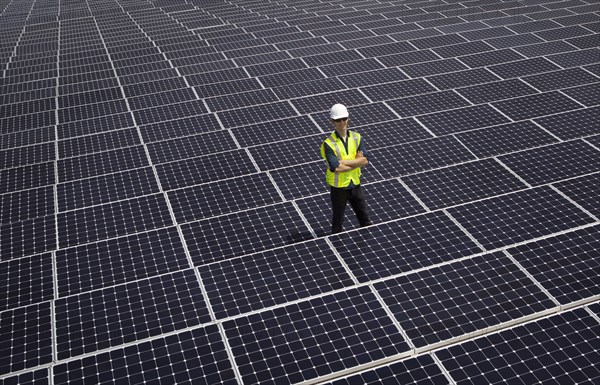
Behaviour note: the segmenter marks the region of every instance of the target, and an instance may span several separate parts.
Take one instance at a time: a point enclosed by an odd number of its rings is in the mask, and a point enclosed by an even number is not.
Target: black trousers
[[[333,213],[332,224],[332,233],[337,233],[343,230],[342,229],[346,205],[349,202],[355,213],[360,225],[365,226],[371,224],[368,213],[363,191],[360,185],[359,185],[351,189],[344,189],[331,187],[331,194],[330,192]]]

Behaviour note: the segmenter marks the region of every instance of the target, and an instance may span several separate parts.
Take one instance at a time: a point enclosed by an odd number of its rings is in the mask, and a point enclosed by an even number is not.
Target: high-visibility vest
[[[348,131],[347,141],[348,149],[346,152],[343,142],[333,133],[328,137],[325,140],[321,145],[320,153],[327,163],[325,151],[325,145],[329,146],[334,152],[339,160],[344,160],[355,159],[358,147],[360,146],[361,135],[353,131]],[[358,167],[350,171],[338,173],[332,172],[328,166],[326,173],[326,180],[329,185],[333,187],[347,187],[350,183],[351,180],[355,186],[360,184],[361,168]]]

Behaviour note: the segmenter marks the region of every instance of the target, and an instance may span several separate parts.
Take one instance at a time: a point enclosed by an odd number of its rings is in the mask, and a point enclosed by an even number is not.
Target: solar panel
[[[593,347],[598,335],[598,211],[600,24],[597,5],[585,0],[550,1],[380,2],[370,0],[336,1],[151,1],[37,2],[14,0],[0,6],[0,276],[5,295],[0,300],[0,383],[277,383],[398,383],[597,382],[600,361]],[[342,233],[331,234],[331,201],[318,146],[334,129],[327,111],[335,102],[349,106],[350,127],[360,133],[369,153],[369,163],[360,180],[373,225],[362,228],[348,207]]]
[[[499,159],[529,183],[533,185],[539,185],[567,178],[583,175],[592,172],[597,171],[597,166],[600,161],[600,154],[597,150],[581,140],[574,141],[556,144],[541,148],[534,152],[530,150],[500,157]],[[545,159],[540,162],[539,157],[545,155]]]
[[[598,321],[583,309],[577,309],[488,336],[483,337],[440,351],[436,355],[455,381],[495,383],[516,381],[551,382],[561,383],[586,382],[592,383],[600,377],[597,366],[598,356],[593,346],[598,338]]]
[[[390,384],[394,383],[411,384],[448,384],[448,380],[441,369],[430,355],[423,355],[412,358],[389,365],[352,375],[327,383],[333,385],[349,385],[357,383],[363,383],[367,384],[375,383]]]
[[[417,348],[438,343],[442,340],[464,338],[494,326],[549,309],[555,306],[553,301],[513,263],[500,253],[496,253],[453,263],[419,273],[412,274],[378,283],[374,286]]]
[[[516,190],[525,189],[526,185],[522,182],[509,171],[492,159],[486,159],[480,161],[463,164],[403,177],[402,179],[407,185],[426,206],[432,210],[443,208],[511,192]]]
[[[598,225],[569,233],[508,249],[509,253],[562,305],[569,305],[583,300],[588,297],[596,296],[600,288],[596,272],[598,262],[594,256],[599,241],[598,236]]]
[[[529,240],[573,227],[585,225],[595,221],[591,217],[550,187],[542,187],[537,189],[526,190],[482,201],[448,209],[449,213],[486,248],[496,248]]]
[[[228,360],[227,352],[219,334],[217,326],[210,325],[205,328],[198,328],[129,347],[118,349],[92,357],[79,359],[64,363],[55,367],[53,380],[57,384],[66,384],[75,382],[120,381],[140,382],[152,380],[175,383],[187,381],[206,385],[215,383],[236,384],[234,371]]]
[[[263,381],[295,383],[330,374],[335,371],[350,368],[379,359],[408,352],[408,346],[392,321],[387,315],[371,290],[365,287],[334,294],[225,322],[223,326],[243,380],[250,383]]]
[[[327,243],[323,239],[316,241],[309,241],[233,259],[202,266],[199,270],[216,317],[220,319],[259,310],[350,286],[354,283],[352,279]],[[313,254],[319,257],[312,258]]]

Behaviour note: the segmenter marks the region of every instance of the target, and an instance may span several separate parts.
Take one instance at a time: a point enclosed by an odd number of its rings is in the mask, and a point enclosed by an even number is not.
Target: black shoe
[[[361,224],[361,227],[365,227],[370,226],[374,224],[372,221],[370,221],[364,224]]]

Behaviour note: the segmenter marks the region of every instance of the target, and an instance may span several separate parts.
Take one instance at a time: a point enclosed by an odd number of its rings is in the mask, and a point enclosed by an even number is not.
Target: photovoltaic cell
[[[175,227],[153,231],[70,248],[63,249],[56,251],[56,260],[58,283],[58,293],[60,298],[127,282],[176,271],[189,267],[181,240]]]
[[[124,147],[134,146],[141,144],[138,134],[134,129],[125,129],[112,131],[95,135],[83,136],[75,138],[59,141],[58,152],[59,150],[59,158],[66,158],[84,155],[96,152],[107,151]]]
[[[313,96],[305,97],[291,100],[290,102],[295,108],[298,111],[302,114],[307,114],[324,110],[324,106],[329,106],[341,102],[346,105],[353,105],[365,103],[369,101],[363,94],[357,90],[340,90],[338,91],[325,93]]]
[[[370,152],[371,162],[378,167],[378,170],[384,178],[398,177],[467,161],[474,159],[473,155],[459,142],[454,137],[441,137],[376,149]]]
[[[210,325],[205,328],[199,328],[136,345],[115,350],[92,357],[84,358],[57,365],[54,370],[53,384],[67,384],[75,382],[87,382],[110,381],[115,384],[122,381],[134,382],[155,381],[162,383],[183,383],[187,382],[207,385],[217,383],[228,385],[236,384],[235,375],[216,325]]]
[[[435,353],[454,380],[460,383],[496,383],[518,381],[527,383],[531,382],[542,383],[546,382],[565,383],[592,383],[600,377],[600,372],[596,364],[600,359],[597,350],[593,347],[598,339],[600,323],[583,309],[576,309],[547,318],[484,337],[445,349]]]
[[[250,312],[342,288],[353,285],[353,281],[333,252],[323,240],[318,240],[301,243],[208,265],[201,266],[199,270],[216,318],[220,319]]]
[[[552,308],[556,305],[520,269],[501,253],[495,253],[461,261],[377,283],[374,286],[417,348],[454,338],[467,337],[472,333]]]
[[[55,140],[54,130],[50,130],[42,128],[38,129],[26,130],[9,134],[0,135],[0,149],[4,150],[5,149],[30,145],[47,142]]]
[[[224,327],[243,381],[249,383],[261,382],[268,383],[296,383],[316,378],[337,371],[354,367],[408,351],[408,346],[369,288],[363,287],[346,291],[225,322]]]
[[[332,236],[331,241],[347,265],[360,282],[366,282],[413,270],[477,253],[482,251],[460,228],[441,212],[435,212],[395,221],[375,225],[353,232]]]
[[[428,385],[448,385],[448,380],[444,375],[440,367],[436,364],[431,356],[427,354],[395,363],[356,374],[330,382],[325,383],[328,385],[350,385],[359,383],[370,384],[390,384],[399,383],[407,385],[427,384]]]
[[[154,175],[151,168],[141,168],[119,173],[109,174],[93,178],[83,179],[57,185],[57,191],[58,207],[59,211],[64,211],[76,209],[119,200],[157,193],[159,189]]]
[[[130,342],[187,327],[209,322],[210,318],[196,276],[192,270],[184,270],[179,272],[108,288],[65,298],[56,301],[56,323],[57,355],[59,359],[68,358],[113,346],[117,346]]]
[[[115,150],[72,158],[60,159],[57,161],[58,165],[59,179],[60,182],[66,182],[91,177],[148,166],[148,160],[145,152],[143,146],[133,146]]]
[[[350,106],[351,115],[350,118],[352,126],[359,126],[372,123],[381,122],[385,122],[389,120],[395,120],[400,117],[384,103],[375,102],[364,105]],[[320,124],[330,124],[329,114],[321,113],[313,115],[314,121]]]
[[[361,88],[361,90],[371,101],[382,101],[426,93],[435,91],[435,88],[422,79],[411,79],[402,81],[371,86]]]
[[[285,102],[274,103],[225,111],[217,113],[218,117],[226,128],[230,128],[274,120],[279,120],[292,117],[297,116],[297,113],[289,103]]]
[[[599,181],[600,177],[600,173],[595,173],[590,175],[568,180],[563,182],[557,183],[555,185],[558,189],[564,193],[570,198],[597,217],[600,216],[600,185]]]
[[[598,78],[581,68],[572,68],[563,70],[549,72],[530,76],[523,78],[524,81],[530,84],[537,89],[541,91],[551,91],[591,83],[598,81]]]
[[[321,193],[327,190],[327,186],[325,178],[327,165],[324,161],[320,161],[305,164],[273,170],[270,174],[283,195],[288,199],[295,199]],[[362,180],[367,180],[364,176]]]
[[[168,190],[186,187],[206,182],[215,181],[227,177],[232,177],[254,173],[258,171],[254,166],[246,151],[242,150],[235,150],[209,155],[205,155],[174,162],[160,164],[156,166],[156,171],[163,189]]]
[[[52,349],[51,302],[42,302],[25,307],[21,307],[11,310],[0,312],[0,336],[3,343],[0,349],[3,358],[0,367],[0,374],[5,374],[50,363],[52,359]]]
[[[125,128],[134,126],[134,122],[130,113],[126,112],[127,113],[113,114],[106,116],[66,123],[61,123],[57,125],[57,131],[59,139],[65,139],[74,137],[87,135]]]
[[[166,202],[163,195],[158,194],[132,199],[62,213],[58,215],[59,243],[61,248],[82,244],[143,231],[147,231],[171,225],[171,220]]]
[[[535,185],[539,185],[594,172],[599,170],[600,160],[600,151],[580,140],[574,140],[576,141],[564,142],[536,149],[516,153],[500,157],[500,160],[530,184]]]
[[[449,214],[453,216],[472,236],[488,250],[529,240],[593,222],[594,220],[558,193],[549,187],[543,187],[522,191],[473,203],[466,204],[462,206],[448,209]]]
[[[535,124],[530,121],[521,121],[488,128],[486,128],[457,134],[456,137],[473,153],[480,158],[492,156],[518,151],[556,142],[557,139]]]
[[[225,151],[236,149],[235,142],[227,130],[218,131],[191,136],[150,143],[146,145],[149,154],[151,159],[154,164],[162,163]]]
[[[557,236],[508,249],[508,251],[560,304],[565,305],[596,296],[600,293],[600,282],[597,272],[600,267],[595,255],[600,245],[599,226],[594,226],[570,233],[557,235]]]
[[[412,117],[407,119],[397,119],[365,125],[358,127],[357,131],[361,133],[362,138],[368,150],[388,146],[391,144],[410,142],[433,137],[431,133],[415,120]]]
[[[208,132],[220,130],[222,129],[213,113],[212,114],[199,115],[142,126],[138,129],[145,143],[193,135]]]
[[[173,212],[178,223],[188,222],[192,221],[249,209],[280,202],[281,198],[267,174],[262,173],[247,177],[241,177],[229,179],[216,183],[212,183],[171,191],[168,196]]]
[[[5,385],[45,385],[49,384],[49,374],[47,369],[42,369],[34,371],[26,372],[19,375],[3,378],[5,379],[0,379],[0,384]]]
[[[544,58],[533,58],[531,59],[521,60],[488,67],[488,69],[504,79],[519,77],[538,74],[561,69],[559,67],[548,60]]]
[[[535,119],[533,120],[543,127],[562,139],[572,139],[600,133],[600,125],[597,124],[600,120],[600,107],[582,109],[555,115],[548,116]]]
[[[260,169],[264,171],[314,161],[320,159],[320,146],[323,142],[326,134],[322,134],[294,138],[289,140],[283,140],[276,142],[248,148],[248,151]],[[295,151],[294,157],[283,160],[274,154],[283,154],[292,149]]]
[[[510,120],[488,105],[476,105],[478,106],[468,107],[421,116],[420,115],[417,119],[436,135],[445,135],[450,133],[470,130],[509,122]]]
[[[202,101],[196,100],[191,100],[187,101],[183,101],[180,103],[168,105],[162,105],[158,107],[132,111],[138,125],[143,125],[176,119],[197,115],[204,114],[208,112]]]
[[[533,88],[519,79],[511,79],[507,80],[475,85],[457,90],[461,95],[470,101],[478,104],[492,102],[492,101],[508,99],[520,96],[534,94],[538,92]]]
[[[308,228],[303,223],[299,214],[289,202],[274,205],[190,223],[181,226],[183,234],[193,261],[196,266],[233,257],[261,251],[305,240],[312,238]]]
[[[56,124],[56,117],[54,111],[44,111],[46,112],[4,118],[0,118],[0,132],[5,134],[25,130],[51,126]]]
[[[213,268],[217,287],[209,293],[222,321],[231,322],[346,290],[354,273],[362,284],[426,275],[443,268],[481,259],[484,248],[501,247],[500,261],[522,259],[518,266],[569,309],[579,306],[590,314],[599,314],[593,262],[598,201],[596,154],[600,147],[597,125],[600,17],[597,6],[578,0],[539,3],[474,1],[459,3],[426,2],[390,5],[371,1],[268,3],[235,1],[206,4],[167,1],[80,5],[44,6],[14,0],[0,12],[0,68],[6,69],[0,81],[0,268],[7,294],[0,303],[0,318],[15,321],[2,331],[2,349],[12,344],[28,354],[2,354],[0,383],[175,383],[292,382],[361,381],[367,383],[453,382],[431,354],[449,346],[425,345],[413,359],[377,346],[375,339],[361,336],[366,351],[386,350],[385,358],[370,357],[345,367],[335,349],[354,345],[354,330],[333,328],[346,319],[324,313],[337,346],[327,352],[312,349],[304,329],[300,338],[285,340],[287,352],[306,348],[311,358],[292,368],[276,354],[283,349],[257,351],[242,375],[225,339],[225,328],[203,313],[208,323],[168,313],[166,301],[146,295],[144,304],[121,289],[188,273],[199,302],[207,291],[196,279]],[[350,125],[361,133],[371,156],[361,178],[374,226],[358,229],[352,209],[346,210],[346,233],[330,236],[331,204],[318,149],[322,140],[333,131],[327,109],[339,101],[350,108]],[[73,344],[93,349],[84,356],[59,359],[53,337],[54,301],[71,301],[88,296],[95,303],[75,304],[64,325],[83,314],[86,335],[73,333]],[[532,377],[508,348],[497,361],[464,367],[472,380],[456,377],[457,383],[493,382],[514,368],[525,382],[553,382]],[[594,382],[593,366],[579,365],[577,353],[543,359],[557,382]],[[131,307],[137,330],[118,327],[96,338],[93,323],[119,318],[101,308],[117,302]],[[4,338],[30,318],[49,336],[25,342]],[[155,290],[188,299],[191,288],[179,279]],[[453,311],[448,301],[423,304],[418,292],[413,302],[435,315]],[[49,310],[47,322],[13,313],[42,304]],[[529,314],[533,318],[564,311],[556,300],[551,309]],[[494,301],[474,290],[481,298],[464,295],[469,304]],[[530,283],[526,278],[500,291],[505,294]],[[123,347],[116,339],[125,334],[134,336]],[[540,345],[530,342],[526,347],[538,355]],[[463,299],[451,289],[439,295]],[[481,369],[494,378],[478,381]],[[562,336],[546,332],[562,347]],[[434,287],[448,277],[435,274]],[[351,306],[368,310],[360,298]],[[234,300],[220,300],[230,288]],[[494,327],[478,331],[492,337]],[[276,315],[270,324],[287,323]],[[465,217],[445,217],[454,210]],[[508,322],[523,325],[523,317]],[[120,298],[102,296],[110,291]]]
[[[440,111],[467,106],[470,103],[453,91],[442,91],[426,94],[388,101],[387,104],[402,117],[405,117]]]
[[[18,222],[26,220],[53,214],[54,212],[54,196],[52,187],[47,186],[35,189],[17,191],[19,192],[8,193],[0,195],[0,223],[5,224],[14,222]]]
[[[54,299],[52,271],[52,255],[47,253],[25,258],[14,259],[6,262],[0,263],[0,281],[2,285],[4,295],[0,300],[0,311],[3,311]]]
[[[54,250],[57,246],[55,216],[53,215],[46,216],[24,221],[1,225],[0,228],[0,237],[3,241],[0,245],[0,262]]]
[[[401,178],[405,183],[428,208],[433,210],[460,204],[526,188],[527,186],[523,183],[509,171],[492,159],[458,165],[408,176]]]
[[[600,104],[599,100],[600,98],[600,82],[590,84],[566,89],[561,91],[567,95],[578,102],[587,107],[596,106]]]

